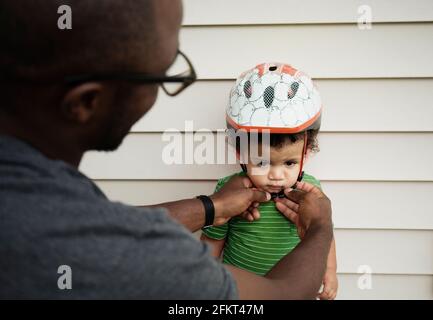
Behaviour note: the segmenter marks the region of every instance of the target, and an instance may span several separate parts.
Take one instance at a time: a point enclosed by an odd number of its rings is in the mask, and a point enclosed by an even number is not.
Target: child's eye
[[[297,163],[294,161],[288,161],[287,160],[286,165],[290,167],[295,165]]]

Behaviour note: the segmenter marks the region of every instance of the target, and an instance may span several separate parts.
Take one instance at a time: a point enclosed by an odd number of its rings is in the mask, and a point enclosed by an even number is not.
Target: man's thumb
[[[303,182],[298,182],[296,186],[296,189],[301,190],[306,192],[310,192],[315,194],[317,195],[321,195],[322,193],[319,188],[309,183],[302,181]]]

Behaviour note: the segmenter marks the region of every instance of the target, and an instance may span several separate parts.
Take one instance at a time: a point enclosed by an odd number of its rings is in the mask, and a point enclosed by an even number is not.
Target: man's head
[[[14,123],[16,135],[23,136],[33,135],[32,139],[38,143],[44,140],[56,139],[51,144],[67,144],[82,152],[92,149],[113,150],[119,145],[133,124],[149,110],[156,100],[158,84],[134,84],[124,81],[96,81],[67,85],[61,80],[66,76],[81,74],[95,74],[111,72],[136,72],[157,75],[164,74],[176,56],[178,47],[178,37],[182,13],[181,2],[177,0],[60,0],[43,0],[25,1],[5,0],[0,3],[0,38],[2,42],[0,54],[0,74],[2,75],[0,117]],[[70,5],[72,12],[72,30],[58,30],[57,21],[60,16],[57,12],[59,5]]]

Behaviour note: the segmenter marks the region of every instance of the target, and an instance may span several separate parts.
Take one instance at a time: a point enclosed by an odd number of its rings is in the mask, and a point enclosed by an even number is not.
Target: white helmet
[[[243,73],[237,80],[230,94],[230,99],[226,113],[227,124],[229,128],[249,130],[254,129],[260,131],[267,128],[270,133],[297,133],[312,129],[320,129],[322,107],[319,93],[309,76],[289,65],[278,63],[265,63]]]

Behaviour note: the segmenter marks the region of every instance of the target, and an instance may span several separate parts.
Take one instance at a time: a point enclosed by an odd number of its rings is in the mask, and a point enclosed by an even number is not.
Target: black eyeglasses
[[[196,73],[192,64],[185,54],[179,50],[175,60],[164,75],[153,75],[142,73],[118,73],[86,74],[65,77],[65,82],[70,85],[75,85],[81,83],[90,81],[113,80],[122,80],[140,83],[159,83],[166,94],[170,96],[175,96],[184,90],[189,86],[195,82],[197,78]]]
[[[84,82],[93,81],[116,80],[122,80],[140,83],[159,83],[166,94],[170,96],[176,96],[185,89],[196,81],[197,78],[196,73],[192,64],[185,54],[178,50],[177,55],[175,60],[164,75],[152,75],[144,73],[124,72],[112,72],[96,74],[86,74],[67,76],[62,79],[67,85],[76,85]],[[44,79],[30,79],[9,77],[4,74],[0,74],[0,83],[7,82],[31,83],[35,85],[43,85],[60,80],[58,78]]]

